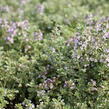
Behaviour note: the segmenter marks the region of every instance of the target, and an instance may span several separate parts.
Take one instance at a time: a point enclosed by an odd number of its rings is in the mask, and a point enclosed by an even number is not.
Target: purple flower
[[[29,24],[28,20],[24,20],[26,21],[22,22],[24,29],[27,29]]]
[[[37,40],[42,40],[43,38],[43,33],[41,32],[34,32],[34,39]]]
[[[12,33],[14,32],[14,28],[9,28],[7,32]]]
[[[79,42],[77,38],[74,38],[73,42],[74,40],[74,49],[76,49],[78,45],[78,41]]]
[[[11,43],[14,43],[14,41],[13,37],[8,36],[8,37],[5,39]]]
[[[78,39],[76,38],[74,38],[74,43],[77,44],[78,43]]]
[[[53,82],[53,80],[49,79],[48,80],[47,78],[46,83],[48,83],[48,84]]]
[[[103,35],[104,40],[105,38],[109,38],[109,32],[106,32],[104,36]]]
[[[7,6],[1,6],[0,9],[0,11],[5,12],[9,12],[9,7]]]
[[[96,28],[96,30],[97,32],[102,30],[103,29],[101,24],[99,23],[98,23],[95,28]]]
[[[25,20],[21,22],[17,22],[17,26],[20,27],[20,28],[25,30],[28,29],[29,22],[27,21],[29,20]]]
[[[13,23],[9,26],[7,31],[11,37],[14,37],[16,34],[16,23],[12,22]]]
[[[64,86],[65,87],[69,86],[68,85],[65,81]]]
[[[43,4],[39,4],[35,7],[37,8],[37,12],[40,14],[43,14],[44,12],[45,7],[44,6]]]
[[[108,53],[109,53],[109,49],[106,49],[105,52]]]

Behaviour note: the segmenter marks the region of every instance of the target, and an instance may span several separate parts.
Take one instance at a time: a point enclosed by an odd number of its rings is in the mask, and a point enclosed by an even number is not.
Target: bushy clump
[[[71,1],[73,0],[51,0],[5,0],[0,2],[0,11],[1,15],[0,22],[0,109],[108,109],[109,105],[109,86],[108,88],[109,82],[109,42],[109,17],[106,16],[109,8],[107,0],[81,0],[78,2],[77,0]]]

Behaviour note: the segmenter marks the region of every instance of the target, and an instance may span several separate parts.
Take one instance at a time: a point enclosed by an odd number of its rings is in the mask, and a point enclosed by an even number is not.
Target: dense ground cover
[[[109,19],[108,15],[109,7],[109,0],[0,0],[0,109],[109,109]]]

